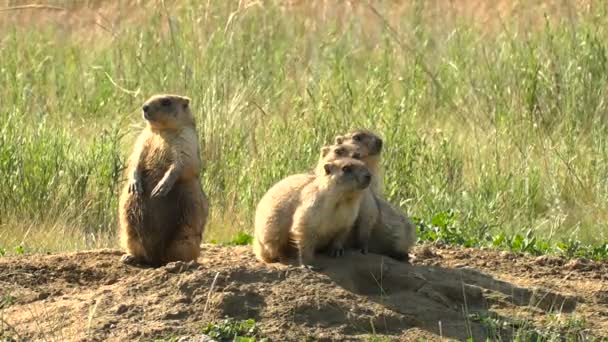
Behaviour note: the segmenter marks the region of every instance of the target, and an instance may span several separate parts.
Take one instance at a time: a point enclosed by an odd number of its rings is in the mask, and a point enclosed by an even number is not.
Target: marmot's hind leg
[[[202,238],[199,234],[193,234],[191,227],[181,227],[180,231],[171,242],[170,242],[166,251],[165,262],[180,261],[196,261],[200,255],[200,245]]]
[[[167,245],[165,256],[166,262],[177,261],[189,261],[196,260],[200,255],[200,247],[208,213],[208,204],[198,182],[192,182],[183,188],[179,198],[179,202],[180,219],[175,234]]]

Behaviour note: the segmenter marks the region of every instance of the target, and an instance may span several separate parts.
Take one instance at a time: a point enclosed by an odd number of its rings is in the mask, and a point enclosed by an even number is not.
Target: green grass
[[[217,323],[210,323],[202,329],[203,333],[210,337],[220,341],[249,342],[263,342],[268,341],[268,338],[259,338],[259,329],[257,328],[255,320],[251,319],[238,321],[231,318],[227,318]]]
[[[418,219],[424,240],[440,238],[467,245],[494,245],[540,253],[559,249],[606,259],[608,235],[608,104],[607,7],[597,0],[589,13],[572,9],[572,16],[554,16],[525,27],[517,18],[507,17],[499,30],[486,30],[465,20],[429,20],[422,0],[409,11],[394,15],[387,1],[375,4],[378,15],[364,5],[361,14],[329,12],[327,21],[299,9],[285,10],[271,1],[238,10],[236,2],[211,1],[211,6],[192,0],[173,10],[151,7],[133,24],[116,25],[89,36],[91,29],[67,31],[63,25],[2,25],[0,44],[0,246],[7,255],[21,251],[59,251],[115,245],[117,202],[126,155],[142,123],[139,107],[153,93],[172,92],[191,96],[198,124],[204,168],[203,186],[211,201],[211,216],[205,237],[209,241],[232,242],[235,235],[251,233],[256,202],[271,185],[286,175],[312,169],[321,147],[336,135],[359,126],[372,129],[384,136],[385,197]],[[447,224],[432,224],[443,213],[454,213]]]
[[[586,324],[585,320],[574,316],[567,316],[563,317],[559,314],[551,314],[547,315],[546,321],[541,328],[535,326],[530,320],[507,319],[491,315],[472,314],[470,318],[475,321],[479,322],[485,327],[488,334],[488,340],[499,341],[503,341],[503,334],[508,332],[511,336],[511,340],[516,341],[550,342],[557,341],[603,341],[603,339],[593,336],[592,332],[586,328]]]

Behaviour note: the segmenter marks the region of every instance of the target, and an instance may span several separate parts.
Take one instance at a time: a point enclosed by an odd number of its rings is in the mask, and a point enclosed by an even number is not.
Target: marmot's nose
[[[355,159],[359,159],[361,158],[360,153],[356,152],[353,154],[353,158]]]
[[[144,112],[148,112],[149,108],[149,105],[145,104],[144,106],[143,104],[143,110]]]

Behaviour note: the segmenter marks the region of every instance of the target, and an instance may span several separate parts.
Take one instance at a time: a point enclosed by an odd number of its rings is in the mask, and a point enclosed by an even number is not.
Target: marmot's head
[[[342,158],[323,164],[324,176],[328,178],[328,183],[335,185],[342,191],[350,192],[363,190],[370,185],[372,176],[370,172],[363,162],[359,160],[351,158]]]
[[[377,135],[371,131],[367,130],[360,129],[343,135],[337,136],[335,139],[335,144],[338,145],[348,143],[357,145],[361,147],[360,153],[365,156],[373,156],[378,155],[381,153],[383,142],[381,138]],[[366,157],[362,157],[363,160]]]
[[[320,154],[315,171],[316,175],[321,175],[325,174],[324,165],[329,162],[342,158],[350,158],[360,160],[362,157],[361,153],[361,149],[358,145],[347,143],[343,144],[325,146],[321,148]]]
[[[320,160],[328,161],[332,161],[337,159],[346,157],[356,159],[362,159],[361,151],[361,147],[357,145],[349,143],[344,143],[339,145],[335,145],[325,146],[321,148]]]
[[[157,129],[173,129],[185,126],[194,125],[194,119],[189,106],[190,99],[187,97],[176,95],[160,94],[162,95],[154,95],[146,101],[142,107],[143,112],[143,116],[150,126]]]

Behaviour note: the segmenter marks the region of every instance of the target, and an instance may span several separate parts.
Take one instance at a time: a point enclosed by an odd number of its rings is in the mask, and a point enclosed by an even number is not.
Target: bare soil
[[[34,255],[0,258],[0,337],[18,340],[77,341],[124,341],[180,338],[199,341],[202,327],[228,316],[237,319],[255,319],[262,335],[273,341],[301,341],[306,337],[324,341],[337,340],[358,341],[383,336],[392,341],[455,339],[462,340],[472,335],[475,341],[491,337],[489,327],[476,317],[492,317],[501,322],[510,322],[500,333],[502,339],[509,340],[517,329],[516,321],[525,321],[540,328],[573,318],[584,321],[583,335],[608,337],[608,283],[606,279],[608,264],[577,259],[569,261],[555,257],[532,257],[502,252],[451,247],[418,247],[410,264],[371,254],[363,255],[353,251],[340,258],[319,257],[322,270],[314,272],[283,264],[264,265],[256,261],[249,246],[229,247],[204,244],[202,257],[195,263],[173,263],[157,268],[128,266],[118,262],[122,253],[117,250],[98,250],[52,255]]]

